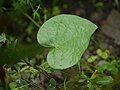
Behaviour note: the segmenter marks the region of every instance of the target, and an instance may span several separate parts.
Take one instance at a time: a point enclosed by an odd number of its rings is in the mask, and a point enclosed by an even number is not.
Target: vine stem
[[[37,65],[33,66],[30,64],[28,60],[24,60],[27,65],[34,68],[35,69],[47,77],[52,78],[52,76],[47,73],[47,72],[43,70],[38,66]]]

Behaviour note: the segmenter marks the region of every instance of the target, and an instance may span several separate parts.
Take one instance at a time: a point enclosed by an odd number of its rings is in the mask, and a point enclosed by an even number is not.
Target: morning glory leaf
[[[43,24],[38,32],[37,37],[37,39],[40,44],[41,45],[45,47],[49,47],[50,49],[50,50],[47,57],[47,61],[50,66],[55,69],[65,69],[70,67],[76,64],[80,59],[84,52],[88,46],[90,39],[91,35],[94,33],[97,28],[97,26],[88,20],[80,17],[78,16],[66,14],[61,14],[63,15],[58,15],[53,17],[47,21]]]

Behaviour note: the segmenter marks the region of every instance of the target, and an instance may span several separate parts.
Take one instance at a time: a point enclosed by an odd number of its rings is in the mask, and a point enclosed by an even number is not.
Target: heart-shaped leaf
[[[47,57],[47,61],[50,66],[55,69],[65,69],[70,67],[76,64],[80,59],[80,58],[86,49],[89,43],[90,38],[93,33],[94,33],[97,28],[97,26],[91,22],[85,19],[78,16],[65,14],[61,14],[63,15],[58,15],[54,17],[53,17],[47,21],[43,24],[38,32],[37,37],[38,41],[42,46],[46,47],[50,47],[51,49]]]

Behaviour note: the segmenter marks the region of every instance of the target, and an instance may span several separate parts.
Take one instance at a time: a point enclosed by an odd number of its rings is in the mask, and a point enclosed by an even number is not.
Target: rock
[[[110,14],[107,19],[107,23],[102,26],[101,29],[102,32],[109,37],[110,37],[116,40],[116,41],[120,41],[120,13],[118,11],[112,10],[112,12]]]

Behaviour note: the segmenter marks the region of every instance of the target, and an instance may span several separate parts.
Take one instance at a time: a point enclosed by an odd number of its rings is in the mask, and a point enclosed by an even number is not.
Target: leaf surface
[[[97,28],[97,26],[91,22],[85,19],[74,15],[62,14],[63,15],[58,15],[54,17],[53,17],[47,21],[43,24],[38,32],[37,37],[38,42],[43,46],[46,47],[50,47],[51,49],[47,57],[47,61],[50,66],[55,69],[65,69],[70,67],[76,64],[80,59],[80,58],[88,46],[91,35],[94,33]]]
[[[106,76],[99,78],[97,82],[97,84],[103,84],[103,85],[111,83],[113,80],[114,79],[110,76]]]

